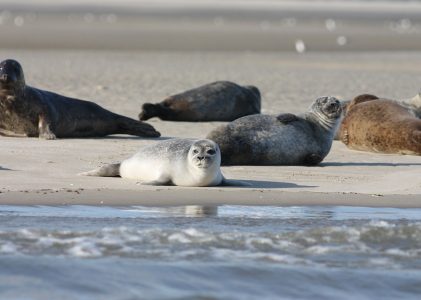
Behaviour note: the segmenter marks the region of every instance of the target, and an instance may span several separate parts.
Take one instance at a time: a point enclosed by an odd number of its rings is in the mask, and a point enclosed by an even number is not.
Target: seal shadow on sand
[[[345,163],[337,162],[330,162],[326,163],[322,163],[318,166],[324,167],[325,166],[334,166],[332,167],[339,166],[371,166],[375,167],[376,166],[389,167],[408,166],[421,166],[421,163],[387,163],[379,162],[381,163],[371,162],[343,162]]]
[[[94,139],[98,140],[102,139],[117,140],[149,140],[158,141],[167,140],[175,138],[176,137],[162,137],[164,136],[158,137],[143,137],[124,135],[109,135],[107,136],[101,137],[97,137],[91,138],[89,139]]]
[[[0,166],[0,171],[14,171],[11,169],[7,168]]]
[[[255,180],[248,180],[240,179],[242,180],[237,180],[251,185],[247,186],[238,186],[234,185],[228,187],[239,188],[250,188],[254,189],[259,188],[278,189],[285,188],[309,188],[318,187],[316,186],[300,185],[292,183],[286,182],[271,181]]]

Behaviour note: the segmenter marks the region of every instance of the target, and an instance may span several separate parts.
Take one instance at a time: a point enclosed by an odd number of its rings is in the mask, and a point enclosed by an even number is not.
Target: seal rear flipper
[[[304,158],[303,165],[308,166],[315,166],[319,164],[323,159],[320,155],[312,153]]]
[[[299,119],[296,115],[289,113],[282,113],[284,114],[280,114],[277,116],[277,120],[284,124],[287,124],[296,121],[300,120]]]
[[[152,125],[139,121],[134,120],[129,118],[121,118],[119,121],[119,128],[118,133],[133,135],[143,137],[158,137],[161,135],[160,132],[156,131],[154,127]]]
[[[158,111],[156,107],[157,106],[156,104],[148,103],[144,103],[142,106],[142,111],[138,114],[139,120],[144,121],[154,117],[158,115]]]
[[[116,177],[120,176],[120,163],[116,164],[111,164],[105,165],[101,167],[87,172],[79,173],[78,175],[86,176],[90,176],[109,177]]]

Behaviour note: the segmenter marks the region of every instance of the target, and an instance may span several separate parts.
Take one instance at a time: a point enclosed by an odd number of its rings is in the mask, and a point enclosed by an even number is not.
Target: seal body
[[[187,139],[171,139],[147,146],[141,149],[134,155],[118,164],[112,164],[81,174],[89,176],[120,176],[124,178],[139,180],[144,184],[159,185],[198,186],[214,186],[228,183],[221,173],[220,167],[221,157],[219,148],[217,144],[211,140]]]
[[[163,120],[180,121],[231,121],[243,116],[260,113],[261,105],[261,99],[259,89],[253,86],[241,86],[228,81],[218,81],[168,97],[158,104],[145,103],[142,107],[142,111],[139,115],[140,120],[146,120],[153,117],[158,117]]]
[[[339,129],[339,139],[351,149],[374,152],[404,154],[410,154],[421,155],[421,120],[419,120],[411,109],[395,101],[376,98],[378,99],[369,99],[355,104],[351,102],[346,115],[343,120]]]
[[[23,71],[19,63],[13,60],[6,60],[0,63],[0,134],[10,136],[21,136],[38,137],[50,139],[69,137],[82,137],[105,136],[111,134],[127,134],[148,137],[156,137],[160,135],[151,125],[116,114],[107,110],[92,102],[66,97],[50,92],[31,87],[25,84]]]
[[[305,114],[298,116],[291,114],[282,114],[278,116],[262,115],[247,116],[236,120],[228,124],[220,126],[208,134],[207,138],[212,139],[220,145],[222,157],[222,164],[229,165],[316,165],[321,162],[331,149],[334,132],[341,114],[341,105],[335,97],[322,97],[317,99]]]

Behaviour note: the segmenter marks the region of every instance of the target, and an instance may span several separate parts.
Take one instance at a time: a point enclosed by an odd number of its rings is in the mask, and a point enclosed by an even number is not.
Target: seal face
[[[218,145],[214,141],[203,139],[173,139],[164,141],[142,148],[134,155],[118,164],[107,165],[93,171],[82,173],[82,175],[95,176],[119,176],[126,178],[140,180],[143,184],[160,185],[166,185],[170,184],[182,186],[216,186],[224,183],[225,179],[222,174],[220,168],[221,157]]]
[[[260,113],[261,103],[260,91],[255,86],[241,86],[229,81],[218,81],[171,96],[156,104],[146,103],[142,105],[142,111],[139,115],[139,120],[147,120],[153,117],[158,117],[163,120],[180,121],[231,121],[243,116]]]
[[[113,113],[92,102],[70,98],[31,87],[25,84],[24,73],[21,66],[17,61],[9,59],[0,62],[0,135],[38,137],[48,139],[54,139],[58,137],[82,137],[105,136],[111,134],[128,134],[147,137],[156,137],[160,135],[151,125]]]
[[[375,98],[369,99],[365,98],[366,101],[357,101],[362,97],[358,96],[356,102],[352,101],[346,115],[341,124],[339,130],[339,139],[351,149],[374,152],[421,155],[421,120],[419,120],[411,109],[395,101],[384,99]]]
[[[229,165],[315,165],[321,162],[330,150],[334,133],[338,124],[342,111],[340,102],[335,97],[319,97],[303,115],[283,114],[278,116],[262,115],[255,115],[243,117],[225,125],[220,126],[208,134],[207,138],[211,139],[220,145],[222,157],[222,164]]]

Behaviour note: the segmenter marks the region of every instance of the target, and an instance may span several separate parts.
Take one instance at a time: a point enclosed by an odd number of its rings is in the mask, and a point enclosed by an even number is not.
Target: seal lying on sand
[[[111,134],[127,134],[148,137],[157,137],[161,135],[151,125],[113,113],[92,102],[69,98],[50,92],[37,89],[26,85],[22,68],[17,61],[8,59],[0,63],[0,134],[10,136],[25,136],[52,139],[64,137],[81,137],[104,136]]]
[[[335,97],[321,97],[316,100],[305,114],[298,116],[291,114],[282,114],[278,116],[262,115],[247,116],[236,120],[226,125],[222,125],[208,134],[207,138],[211,139],[220,145],[222,156],[222,164],[229,165],[315,165],[321,162],[330,150],[334,133],[341,115],[341,104]]]
[[[217,144],[210,140],[202,139],[171,139],[154,144],[143,148],[133,156],[120,163],[106,165],[94,170],[79,175],[111,177],[120,176],[124,178],[141,180],[142,184],[159,185],[195,186],[240,185],[248,185],[240,181],[226,180],[221,173],[220,166],[221,157],[219,148]]]
[[[260,113],[261,105],[260,93],[257,87],[251,86],[240,86],[234,83],[226,81],[219,81],[201,86],[167,98],[160,103],[155,104],[147,103],[143,104],[142,111],[139,115],[139,120],[147,120],[153,117],[158,117],[163,120],[180,121],[231,121],[243,116]]]
[[[421,121],[417,118],[412,110],[395,101],[376,98],[372,95],[360,95],[353,100],[349,105],[347,113],[342,122],[339,129],[339,139],[350,148],[358,150],[387,153],[410,154],[421,155]]]

